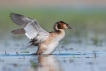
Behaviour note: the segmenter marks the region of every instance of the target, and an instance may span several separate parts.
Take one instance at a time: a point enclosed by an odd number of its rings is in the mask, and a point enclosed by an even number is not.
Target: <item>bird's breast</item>
[[[64,35],[54,35],[56,36],[52,36],[52,37],[48,39],[48,42],[47,40],[43,43],[42,44],[42,48],[46,50],[42,53],[45,54],[50,54],[55,50],[59,43],[64,37]]]

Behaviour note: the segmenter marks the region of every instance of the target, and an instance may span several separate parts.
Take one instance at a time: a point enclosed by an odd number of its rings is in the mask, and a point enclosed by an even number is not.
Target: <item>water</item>
[[[0,48],[0,71],[72,71],[70,70],[75,71],[106,71],[106,61],[105,63],[106,57],[106,52],[105,45],[101,46],[97,46],[92,44],[86,45],[86,42],[83,41],[82,43],[71,42],[67,44],[64,45],[63,42],[60,43],[58,47],[53,53],[53,55],[31,55],[31,54],[36,52],[37,48],[38,47],[31,46],[31,48],[29,42],[30,40],[26,38],[16,39],[12,38],[7,40],[2,40],[1,43],[2,44]],[[75,39],[74,40],[75,42]]]
[[[59,54],[55,53],[52,55],[31,55],[31,53],[27,53],[25,54],[26,53],[21,54],[23,53],[16,54],[10,53],[12,54],[2,54],[1,52],[0,59],[0,71],[70,71],[68,70],[77,71],[86,71],[84,70],[89,71],[105,71],[106,69],[106,61],[105,63],[106,57],[106,52],[74,52],[76,51],[72,52],[69,54]]]
[[[105,63],[106,57],[106,51],[105,44],[104,44],[101,46],[98,45],[98,46],[91,43],[90,42],[92,41],[90,40],[87,42],[90,43],[90,44],[86,44],[85,39],[82,38],[82,42],[78,43],[76,39],[73,39],[73,42],[64,43],[65,40],[59,44],[58,48],[53,52],[53,55],[34,55],[36,56],[32,55],[31,54],[36,52],[37,48],[38,47],[32,46],[30,46],[29,42],[30,40],[25,37],[16,39],[14,38],[10,38],[11,36],[6,40],[1,40],[0,51],[0,71],[72,71],[70,70],[75,71],[106,71],[106,61]],[[70,40],[72,40],[71,37]]]

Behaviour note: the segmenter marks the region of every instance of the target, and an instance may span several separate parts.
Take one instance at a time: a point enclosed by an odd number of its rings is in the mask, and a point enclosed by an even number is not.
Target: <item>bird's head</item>
[[[54,28],[58,30],[59,29],[66,29],[66,28],[74,30],[75,29],[71,27],[66,23],[62,21],[57,22],[54,26]]]

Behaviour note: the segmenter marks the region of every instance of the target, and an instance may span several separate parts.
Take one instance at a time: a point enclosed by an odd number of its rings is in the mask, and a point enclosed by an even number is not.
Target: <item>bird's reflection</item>
[[[62,70],[61,66],[60,66],[58,61],[56,57],[57,56],[51,55],[39,55],[37,59],[38,59],[37,67],[34,69],[37,71],[62,71]]]
[[[41,55],[38,57],[38,61],[40,65],[39,64],[38,71],[62,71],[58,61],[56,57],[53,55]]]

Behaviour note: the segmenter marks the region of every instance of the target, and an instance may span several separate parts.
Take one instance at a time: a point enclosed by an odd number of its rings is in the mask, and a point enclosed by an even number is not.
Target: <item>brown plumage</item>
[[[37,49],[39,50],[37,50],[36,54],[40,54],[44,52],[44,51],[48,48],[43,45],[50,45],[48,44],[52,43],[53,39],[57,37],[56,36],[59,34],[57,33],[53,31],[54,32],[50,32],[50,34],[48,38],[40,44],[39,45],[38,47],[41,47]]]

